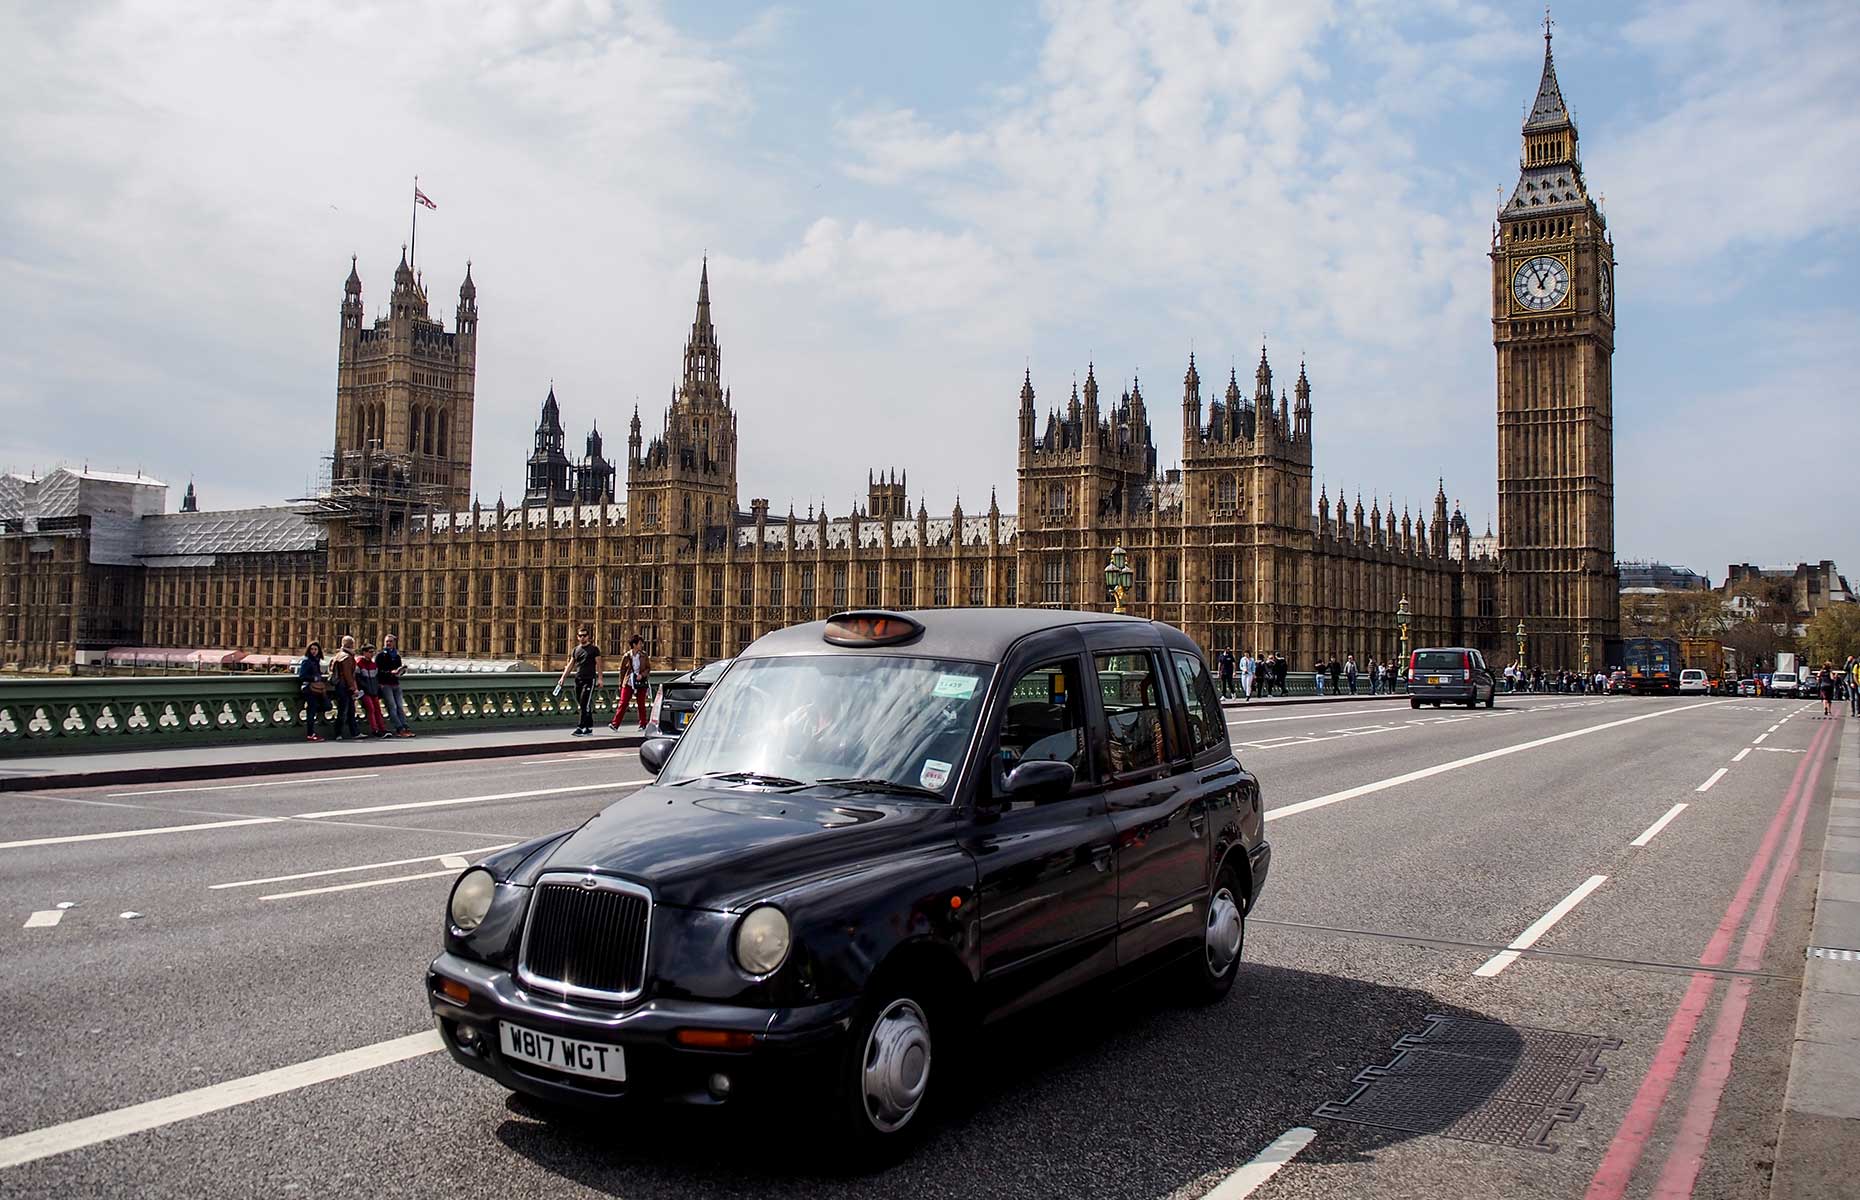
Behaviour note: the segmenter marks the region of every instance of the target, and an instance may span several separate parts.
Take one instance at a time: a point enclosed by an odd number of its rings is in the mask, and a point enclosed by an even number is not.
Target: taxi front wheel
[[[879,1165],[905,1150],[926,1128],[925,1112],[939,1078],[938,1011],[927,990],[915,986],[909,978],[878,982],[862,1003],[837,1064],[833,1085],[835,1105],[853,1165]]]

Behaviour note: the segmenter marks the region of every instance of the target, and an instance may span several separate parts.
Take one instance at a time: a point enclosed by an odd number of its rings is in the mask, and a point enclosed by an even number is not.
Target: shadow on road
[[[973,1080],[963,1093],[946,1099],[934,1125],[909,1159],[874,1176],[852,1177],[836,1167],[833,1148],[805,1112],[695,1111],[652,1106],[600,1118],[569,1115],[513,1097],[497,1135],[510,1149],[568,1180],[616,1196],[864,1196],[882,1190],[927,1197],[1165,1196],[1198,1180],[1202,1191],[1289,1128],[1312,1124],[1321,1134],[1298,1158],[1304,1164],[1351,1163],[1415,1134],[1313,1118],[1318,1105],[1347,1098],[1361,1069],[1389,1062],[1396,1039],[1422,1030],[1426,1014],[1482,1017],[1417,991],[1272,966],[1249,966],[1225,1003],[1206,1009],[1172,1005],[1163,986],[1061,1001],[986,1031]],[[1441,1130],[1487,1101],[1498,1082],[1461,1089],[1437,1113]]]

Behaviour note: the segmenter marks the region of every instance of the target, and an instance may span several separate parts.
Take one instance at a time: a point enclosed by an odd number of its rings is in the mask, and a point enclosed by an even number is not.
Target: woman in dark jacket
[[[322,663],[322,649],[319,642],[311,641],[307,647],[298,667],[297,673],[306,716],[307,735],[308,741],[319,742],[324,740],[317,732],[318,717],[327,710],[327,682]]]

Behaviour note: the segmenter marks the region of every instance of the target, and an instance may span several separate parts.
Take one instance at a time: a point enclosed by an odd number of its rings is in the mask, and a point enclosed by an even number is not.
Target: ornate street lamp
[[[1521,670],[1525,663],[1526,637],[1525,627],[1521,618],[1516,627],[1515,636],[1517,649],[1516,664]]]
[[[1399,632],[1401,647],[1401,656],[1400,669],[1406,671],[1409,659],[1409,630],[1411,615],[1407,598],[1404,594],[1399,601],[1395,616]]]
[[[1133,572],[1128,565],[1125,548],[1120,543],[1114,549],[1104,571],[1105,588],[1114,601],[1113,613],[1125,614],[1124,600],[1133,582]]]

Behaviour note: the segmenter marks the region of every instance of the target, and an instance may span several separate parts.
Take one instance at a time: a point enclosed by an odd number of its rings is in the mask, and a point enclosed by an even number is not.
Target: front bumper
[[[788,1010],[752,1008],[684,1000],[649,1000],[625,1010],[569,1002],[526,989],[509,971],[447,953],[432,962],[426,980],[429,1004],[446,1047],[456,1061],[516,1091],[555,1103],[597,1107],[639,1096],[679,1103],[712,1104],[723,1102],[711,1085],[713,1075],[726,1075],[731,1083],[726,1096],[733,1104],[772,1094],[791,1095],[796,1082],[812,1082],[838,1047],[849,1025],[856,998]],[[562,1037],[624,1047],[627,1077],[624,1083],[578,1076],[517,1060],[502,1054],[498,1025],[501,1020]],[[747,1051],[689,1049],[672,1041],[675,1031],[693,1028],[748,1033],[755,1039]],[[462,1005],[438,992],[442,979],[465,985],[470,995]],[[462,1040],[462,1029],[477,1034]]]

